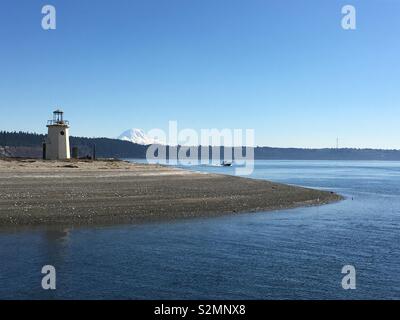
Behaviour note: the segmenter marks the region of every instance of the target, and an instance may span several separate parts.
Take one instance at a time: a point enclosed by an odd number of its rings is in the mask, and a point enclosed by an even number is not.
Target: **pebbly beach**
[[[281,184],[267,181],[218,174],[202,173],[166,166],[134,163],[112,160],[63,160],[48,161],[32,159],[6,159],[0,159],[0,226],[72,224],[121,223],[137,223],[156,220],[164,220],[266,211],[304,206],[320,205],[341,200],[341,196],[331,192]]]

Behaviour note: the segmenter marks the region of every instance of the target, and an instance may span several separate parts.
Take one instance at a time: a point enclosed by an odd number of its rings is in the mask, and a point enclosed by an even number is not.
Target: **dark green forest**
[[[103,138],[70,137],[70,148],[78,147],[80,157],[91,156],[95,145],[96,156],[100,157],[131,158],[144,158],[147,147],[129,142],[115,139]],[[22,132],[10,132],[0,131],[0,147],[28,147],[41,148],[45,138],[45,135],[41,134]]]
[[[400,150],[359,149],[351,148],[334,149],[336,148],[316,149],[286,148],[257,147],[254,149],[255,159],[278,160],[385,160],[400,161]],[[126,141],[122,141],[117,139],[103,138],[70,137],[70,144],[71,148],[78,147],[80,157],[91,156],[94,148],[95,147],[97,157],[132,158],[145,158],[146,154],[147,146],[136,144]],[[12,154],[22,156],[26,150],[32,149],[38,158],[41,153],[41,148],[46,135],[26,132],[12,132],[0,131],[0,154],[5,156],[8,152],[3,152],[8,148],[12,148]],[[223,151],[221,147],[221,155]]]

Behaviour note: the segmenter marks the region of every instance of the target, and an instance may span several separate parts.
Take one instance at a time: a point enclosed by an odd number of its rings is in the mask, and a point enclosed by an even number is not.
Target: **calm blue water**
[[[345,196],[346,200],[339,203],[318,207],[173,222],[89,228],[61,227],[56,229],[0,230],[0,298],[37,298],[189,299],[321,299],[400,298],[400,254],[399,250],[400,232],[400,162],[296,161],[257,161],[253,177],[304,186],[333,190]],[[49,292],[41,289],[41,267],[47,263],[57,268],[57,290]],[[357,273],[357,290],[343,290],[341,286],[341,268],[347,264],[355,265]],[[196,170],[229,173],[233,168],[205,167],[191,168]]]

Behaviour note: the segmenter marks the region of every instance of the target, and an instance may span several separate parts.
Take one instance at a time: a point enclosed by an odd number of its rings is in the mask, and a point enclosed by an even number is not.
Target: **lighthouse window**
[[[64,131],[61,131],[60,134],[63,135],[65,134]]]

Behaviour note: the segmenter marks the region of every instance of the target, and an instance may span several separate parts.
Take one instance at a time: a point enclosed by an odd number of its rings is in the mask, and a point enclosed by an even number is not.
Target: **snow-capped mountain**
[[[117,139],[128,141],[138,144],[144,145],[148,145],[160,143],[155,139],[147,135],[143,130],[134,128],[135,129],[130,129],[123,132]]]

